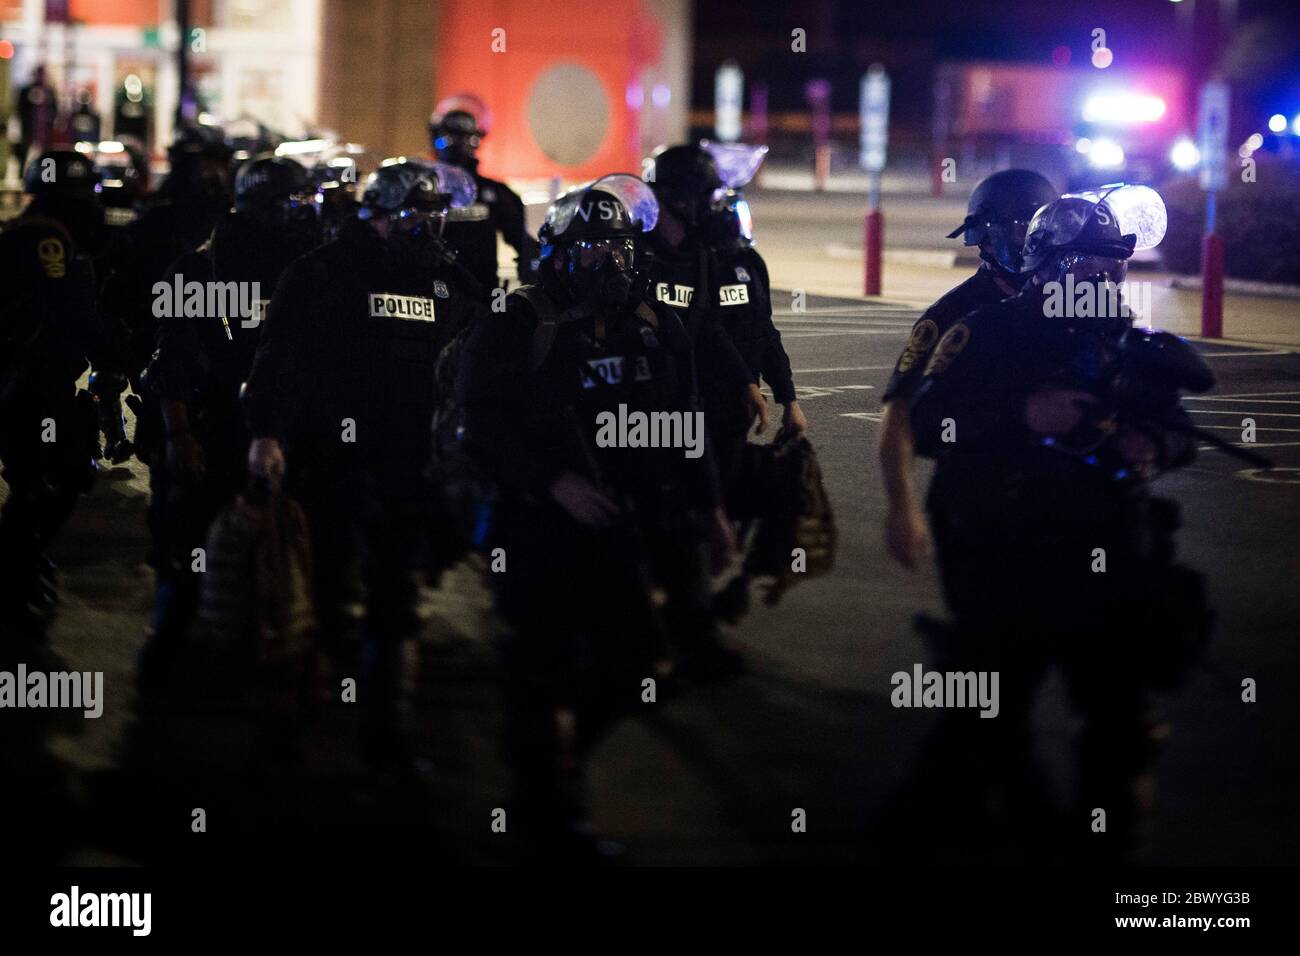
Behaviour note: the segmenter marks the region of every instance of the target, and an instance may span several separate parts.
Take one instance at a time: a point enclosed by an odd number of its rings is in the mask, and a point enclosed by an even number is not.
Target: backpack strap
[[[533,370],[540,368],[548,356],[560,325],[589,317],[590,313],[585,305],[576,306],[561,312],[557,312],[554,303],[548,294],[538,285],[531,284],[518,287],[511,295],[518,295],[530,305],[537,317],[537,324],[533,334],[532,365]]]

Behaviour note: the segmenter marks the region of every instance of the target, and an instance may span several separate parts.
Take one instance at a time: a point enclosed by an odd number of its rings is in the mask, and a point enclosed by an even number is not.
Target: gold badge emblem
[[[53,238],[47,238],[40,241],[37,247],[37,252],[47,276],[54,278],[62,278],[66,273],[65,253],[63,244],[60,240]]]
[[[897,373],[904,374],[913,368],[921,357],[928,353],[939,337],[938,327],[932,320],[920,320],[913,328],[909,341],[897,364]]]
[[[971,334],[969,327],[963,323],[958,323],[951,328],[938,343],[934,354],[924,371],[925,376],[931,376],[943,373],[949,366],[954,358],[962,351],[969,341]]]

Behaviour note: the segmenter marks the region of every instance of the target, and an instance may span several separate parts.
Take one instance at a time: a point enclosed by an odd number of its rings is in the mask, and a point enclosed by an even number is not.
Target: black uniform
[[[1062,665],[1075,703],[1086,719],[1081,756],[1084,807],[1107,809],[1110,829],[1127,835],[1135,819],[1132,783],[1151,757],[1147,720],[1147,689],[1167,679],[1172,645],[1205,621],[1199,577],[1172,563],[1176,505],[1148,498],[1144,483],[1125,471],[1115,452],[1115,429],[1105,422],[1083,434],[1044,440],[1025,425],[1025,401],[1032,391],[1054,388],[1100,388],[1114,368],[1123,321],[1099,331],[1044,317],[1042,295],[1032,287],[1013,298],[977,311],[952,326],[935,347],[913,400],[912,421],[918,452],[941,461],[928,498],[945,598],[956,626],[937,649],[939,670],[1000,672],[1000,712],[995,720],[978,720],[974,712],[953,713],[941,758],[957,781],[1024,780],[1031,762],[1028,726],[1034,693],[1051,664]],[[1178,467],[1190,460],[1195,448],[1176,428],[1150,424],[1143,428],[1158,446],[1160,468]],[[1176,407],[1164,410],[1165,424],[1186,422],[1186,414]],[[1096,549],[1105,549],[1105,572],[1095,572]],[[1088,450],[1073,454],[1062,450],[1086,438]]]
[[[975,310],[1001,301],[1010,294],[997,281],[997,274],[989,265],[983,265],[969,278],[948,292],[928,308],[913,326],[907,345],[899,357],[882,396],[882,403],[899,398],[910,401],[921,383],[923,371],[937,342],[957,321]]]
[[[347,630],[351,564],[360,552],[365,598],[366,677],[369,725],[381,743],[394,728],[400,644],[416,632],[414,569],[430,498],[421,476],[429,455],[431,419],[434,407],[434,368],[439,352],[464,325],[486,310],[471,300],[440,272],[436,257],[402,257],[364,221],[349,220],[336,240],[297,260],[282,276],[268,311],[246,395],[248,422],[252,436],[277,438],[285,444],[289,470],[287,489],[303,504],[310,520],[316,564],[317,610],[327,637],[336,640]]]
[[[508,752],[533,812],[571,816],[564,766],[572,769],[618,713],[640,701],[641,683],[666,654],[667,633],[651,595],[659,588],[674,594],[696,586],[700,561],[686,561],[683,552],[699,548],[699,520],[720,501],[707,442],[701,458],[687,458],[682,448],[598,447],[597,415],[626,406],[629,411],[694,413],[690,340],[673,311],[638,301],[559,321],[552,340],[538,332],[538,311],[563,316],[563,303],[536,285],[510,295],[505,313],[491,315],[468,341],[460,380],[467,450],[499,486],[498,536],[509,561],[507,573],[491,576],[499,589],[499,606],[514,629],[506,645]],[[617,502],[623,513],[609,528],[592,528],[577,523],[552,500],[547,489],[565,471],[586,477]],[[567,708],[576,715],[577,739],[564,741],[557,731],[556,708]],[[697,626],[679,620],[669,628]]]
[[[741,297],[734,286],[744,285],[746,298],[753,290],[753,274],[750,283],[737,282],[734,265],[726,273],[717,255],[708,247],[688,241],[676,250],[654,248],[648,268],[654,300],[672,308],[697,343],[696,370],[701,405],[707,416],[724,493],[730,491],[740,472],[741,454],[753,417],[743,397],[746,386],[757,382],[763,363],[767,361],[771,340],[762,343],[754,323],[731,319],[729,311],[737,306],[722,307],[721,296]],[[696,296],[699,289],[711,290],[705,295]],[[742,333],[738,339],[728,332]],[[750,357],[746,362],[742,347]],[[724,293],[722,286],[733,286]],[[738,267],[747,273],[749,266]]]
[[[0,460],[11,491],[0,514],[0,590],[8,622],[15,625],[36,584],[45,547],[70,514],[78,495],[89,488],[96,472],[97,424],[89,394],[77,390],[76,383],[103,344],[95,306],[94,266],[59,222],[40,216],[36,206],[0,230],[0,261],[7,264],[9,289],[0,312]]]
[[[170,271],[187,283],[237,283],[252,315],[240,315],[233,306],[226,315],[159,317],[157,347],[147,373],[154,398],[186,404],[192,433],[204,451],[205,471],[201,477],[174,475],[162,460],[151,471],[150,525],[158,529],[158,589],[152,629],[154,638],[165,642],[182,635],[196,614],[199,587],[198,576],[191,572],[192,549],[204,545],[211,522],[246,484],[249,437],[240,403],[240,389],[250,374],[266,307],[287,264],[306,249],[286,241],[238,213],[231,213],[220,222],[208,242],[176,261]]]
[[[538,251],[537,242],[527,233],[524,204],[519,196],[504,183],[482,176],[475,170],[469,170],[477,183],[477,203],[465,209],[452,211],[445,228],[444,238],[457,252],[460,263],[466,267],[480,285],[489,290],[499,286],[497,252],[497,236],[499,232],[507,244],[516,250],[518,263],[517,272],[520,281],[529,281]]]

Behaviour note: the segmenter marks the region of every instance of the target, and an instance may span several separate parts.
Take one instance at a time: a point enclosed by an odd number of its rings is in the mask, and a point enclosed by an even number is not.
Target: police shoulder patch
[[[750,281],[750,276],[746,269],[742,266],[735,266],[735,272],[736,278],[738,282],[747,283]]]
[[[908,343],[898,361],[896,371],[901,374],[909,372],[916,364],[924,356],[932,349],[939,338],[939,332],[937,324],[933,321],[928,319],[922,319],[914,326]]]
[[[52,278],[62,278],[66,273],[66,252],[62,241],[57,238],[50,237],[41,240],[37,246],[37,252],[46,275]]]
[[[970,326],[963,322],[959,322],[951,328],[939,341],[934,353],[924,371],[924,375],[931,376],[941,374],[949,367],[954,359],[967,345],[971,336]]]

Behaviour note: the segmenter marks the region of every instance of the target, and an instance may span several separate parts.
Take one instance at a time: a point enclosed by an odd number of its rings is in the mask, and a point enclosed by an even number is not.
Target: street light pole
[[[175,121],[176,128],[180,129],[190,121],[190,79],[189,49],[191,28],[191,14],[189,0],[176,0],[176,15],[179,32],[179,37],[177,53],[178,93]]]

